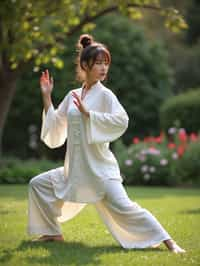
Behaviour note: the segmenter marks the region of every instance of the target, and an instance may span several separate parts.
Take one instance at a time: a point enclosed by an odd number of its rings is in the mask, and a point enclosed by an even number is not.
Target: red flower
[[[144,142],[154,142],[155,140],[155,138],[151,136],[147,137],[145,137],[144,140]]]
[[[170,149],[174,149],[176,146],[176,144],[172,142],[168,143],[168,148]]]
[[[198,135],[194,133],[191,133],[189,138],[190,138],[191,141],[194,142],[198,140]]]
[[[145,137],[143,141],[145,142],[149,142],[149,137]]]
[[[178,134],[180,142],[181,141],[182,142],[186,142],[187,140],[187,135],[184,129],[180,130]]]
[[[133,143],[136,144],[138,144],[140,141],[138,137],[134,137],[133,139]]]
[[[156,139],[154,139],[156,143],[162,143],[163,137],[161,135],[157,137],[154,138]]]
[[[180,158],[184,153],[185,151],[185,147],[181,145],[179,147],[178,145],[177,152]]]

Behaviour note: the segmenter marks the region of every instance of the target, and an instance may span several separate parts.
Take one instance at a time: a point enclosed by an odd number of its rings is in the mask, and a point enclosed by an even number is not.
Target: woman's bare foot
[[[64,242],[64,239],[62,235],[43,235],[38,238],[33,240],[33,242],[47,242],[51,241]]]
[[[168,249],[174,253],[185,253],[186,251],[179,246],[178,246],[174,240],[170,239],[166,240],[164,242],[165,246],[166,245]]]

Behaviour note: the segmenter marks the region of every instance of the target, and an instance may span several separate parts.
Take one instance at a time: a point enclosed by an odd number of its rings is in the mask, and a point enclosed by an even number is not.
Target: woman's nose
[[[105,64],[103,64],[102,69],[105,70],[107,69],[107,65]]]

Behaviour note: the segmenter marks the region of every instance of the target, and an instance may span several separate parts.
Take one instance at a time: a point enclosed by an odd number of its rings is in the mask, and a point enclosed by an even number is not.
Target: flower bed
[[[199,160],[200,156],[200,139],[198,135],[194,133],[188,134],[186,132],[183,128],[179,129],[175,128],[170,128],[167,136],[163,133],[155,137],[150,136],[140,140],[138,137],[134,137],[132,143],[128,148],[123,145],[121,141],[118,141],[115,146],[115,154],[120,165],[121,173],[125,180],[126,184],[160,185],[178,185],[184,183],[194,183],[200,179],[198,178],[200,170]],[[188,152],[192,152],[190,146],[195,144],[196,149],[193,160],[197,160],[197,164],[193,162],[192,167],[187,167],[187,173],[185,176],[181,170],[183,168],[182,161],[185,164],[191,165],[191,160],[188,161],[184,158],[191,157]],[[190,168],[192,168],[190,173]]]

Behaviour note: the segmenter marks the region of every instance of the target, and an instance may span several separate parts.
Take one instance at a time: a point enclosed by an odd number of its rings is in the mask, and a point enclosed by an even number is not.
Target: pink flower
[[[146,155],[145,150],[140,151],[142,152],[136,154],[135,157],[139,160],[143,162],[146,160],[146,156],[144,155]]]
[[[168,133],[172,135],[175,134],[177,129],[175,128],[169,128]]]
[[[172,155],[172,157],[174,160],[178,159],[178,155],[175,151]]]
[[[140,155],[139,158],[140,161],[145,162],[146,161],[146,157],[144,155]]]
[[[164,166],[168,164],[168,160],[166,159],[161,159],[160,161],[160,165]]]
[[[160,150],[159,150],[152,146],[153,147],[149,147],[148,152],[149,150],[149,154],[155,155],[159,155],[160,154]]]
[[[146,172],[148,171],[148,165],[143,165],[141,168],[141,172],[145,173]]]
[[[127,159],[126,161],[125,159],[125,165],[130,166],[134,163],[133,162],[131,159]]]

